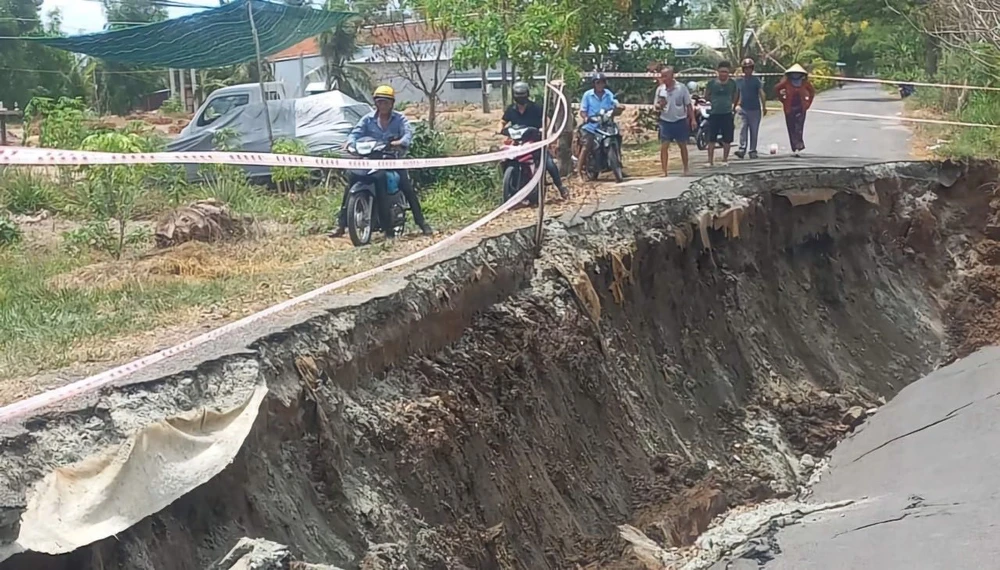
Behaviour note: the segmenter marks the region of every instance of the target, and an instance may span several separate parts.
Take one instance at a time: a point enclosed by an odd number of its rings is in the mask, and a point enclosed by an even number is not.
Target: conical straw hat
[[[798,73],[805,74],[803,75],[808,75],[808,73],[800,64],[795,64],[789,68],[785,72],[785,74]]]

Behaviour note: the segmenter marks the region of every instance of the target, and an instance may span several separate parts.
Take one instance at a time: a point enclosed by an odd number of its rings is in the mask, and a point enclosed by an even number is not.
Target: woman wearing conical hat
[[[798,63],[787,69],[783,78],[776,87],[778,97],[783,106],[791,148],[796,157],[805,148],[803,137],[806,114],[815,97],[815,90],[809,80],[807,71]]]

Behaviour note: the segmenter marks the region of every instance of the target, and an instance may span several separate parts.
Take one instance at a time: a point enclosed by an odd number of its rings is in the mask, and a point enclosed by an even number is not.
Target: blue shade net
[[[292,6],[261,0],[237,0],[220,7],[171,20],[124,29],[77,36],[54,38],[32,38],[32,40],[49,46],[114,62],[158,67],[188,69],[213,68],[252,61],[257,57],[247,8],[250,4],[259,38],[261,55],[268,56],[336,27],[356,14]]]

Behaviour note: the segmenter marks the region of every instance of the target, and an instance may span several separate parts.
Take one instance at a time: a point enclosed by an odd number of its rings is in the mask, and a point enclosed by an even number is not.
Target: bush
[[[7,168],[0,172],[0,204],[12,213],[17,214],[31,214],[44,210],[55,211],[59,210],[59,192],[55,185],[42,175],[38,175],[29,169],[23,169]]]
[[[277,167],[272,169],[272,179],[281,192],[290,192],[303,188],[310,178],[310,170],[305,167]],[[305,143],[297,139],[278,139],[273,145],[272,152],[276,154],[293,155],[308,155],[308,148]]]
[[[84,209],[98,222],[108,222],[115,221],[117,226],[117,241],[107,251],[120,259],[126,244],[126,225],[132,217],[144,183],[152,171],[149,165],[110,165],[108,166],[91,166],[85,168],[85,181],[82,195]],[[85,150],[120,153],[132,153],[143,152],[145,148],[143,138],[136,134],[114,133],[104,133],[87,137],[82,145]]]
[[[171,97],[162,104],[159,110],[164,114],[180,114],[184,112],[183,106],[179,98],[175,97]]]
[[[476,165],[414,170],[409,173],[415,188],[418,192],[437,185],[454,183],[464,186],[466,189],[488,195],[499,187],[496,165],[480,164]],[[414,128],[414,135],[408,155],[414,158],[434,158],[447,156],[457,150],[446,135],[429,127],[426,123],[415,123]]]
[[[62,97],[57,100],[41,97],[35,97],[29,103],[24,110],[25,130],[26,137],[31,131],[32,125],[37,121],[39,128],[39,145],[43,147],[66,149],[78,149],[87,135],[84,123],[86,116],[84,102],[80,99]]]
[[[0,213],[0,248],[9,247],[21,241],[22,237],[22,233],[20,227],[4,213]]]

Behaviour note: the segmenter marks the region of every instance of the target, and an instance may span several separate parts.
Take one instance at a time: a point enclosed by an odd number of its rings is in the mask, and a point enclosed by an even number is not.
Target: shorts
[[[711,115],[708,117],[709,143],[718,142],[718,139],[721,135],[721,140],[723,144],[731,144],[734,139],[734,131],[735,129],[734,116],[731,112],[727,114]]]
[[[680,144],[685,144],[689,142],[690,134],[689,121],[686,119],[680,119],[682,120],[669,122],[662,120],[658,120],[659,128],[659,140],[664,143],[676,142]]]

